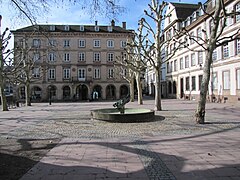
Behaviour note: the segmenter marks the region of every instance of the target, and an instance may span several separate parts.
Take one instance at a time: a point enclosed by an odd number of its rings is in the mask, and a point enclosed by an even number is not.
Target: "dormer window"
[[[82,25],[80,25],[80,31],[84,31],[84,26]]]
[[[39,30],[39,26],[37,25],[36,25],[33,27],[35,28],[33,29],[38,31]]]
[[[197,19],[200,15],[200,14],[199,10],[194,13],[196,13],[196,17]]]
[[[95,26],[95,31],[99,31],[99,26]]]
[[[70,27],[69,29],[69,25],[65,25],[64,27],[64,31],[69,31]]]
[[[182,22],[182,26],[184,29],[185,25],[185,21]]]
[[[111,32],[112,32],[113,29],[112,26],[108,26],[108,31]]]
[[[49,31],[55,31],[55,25],[50,25],[49,29],[51,30]]]

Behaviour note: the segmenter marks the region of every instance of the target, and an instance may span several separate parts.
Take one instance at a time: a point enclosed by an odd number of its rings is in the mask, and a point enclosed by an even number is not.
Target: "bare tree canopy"
[[[104,16],[108,18],[115,19],[117,15],[122,14],[120,13],[124,12],[124,8],[118,4],[120,0],[58,0],[10,0],[4,1],[0,0],[0,4],[5,4],[11,11],[12,16],[17,19],[22,21],[23,20],[30,20],[31,24],[36,24],[39,17],[42,17],[46,15],[53,8],[51,7],[56,7],[60,9],[65,8],[69,6],[75,6],[79,8],[79,10],[82,10],[86,12],[91,18],[99,16]]]

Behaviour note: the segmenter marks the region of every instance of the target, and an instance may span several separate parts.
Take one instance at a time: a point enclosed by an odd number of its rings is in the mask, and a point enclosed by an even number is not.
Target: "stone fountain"
[[[140,108],[139,109],[135,108],[125,108],[126,102],[127,104],[130,100],[130,99],[129,95],[119,100],[115,103],[112,105],[116,108],[109,108],[92,110],[91,113],[93,119],[111,122],[130,123],[142,122],[146,122],[153,121],[155,116],[153,110]]]

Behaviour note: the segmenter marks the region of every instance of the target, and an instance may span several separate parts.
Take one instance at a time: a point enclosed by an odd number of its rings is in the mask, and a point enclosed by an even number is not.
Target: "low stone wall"
[[[144,122],[154,121],[155,114],[153,110],[145,109],[140,109],[126,108],[124,114],[120,114],[120,113],[117,109],[111,108],[107,109],[101,109],[93,110],[91,111],[91,115],[93,119],[111,122],[125,123],[129,123]]]

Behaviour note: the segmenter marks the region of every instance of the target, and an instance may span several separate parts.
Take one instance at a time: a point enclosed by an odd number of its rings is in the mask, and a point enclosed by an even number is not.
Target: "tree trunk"
[[[30,83],[27,79],[25,87],[25,95],[26,99],[25,100],[26,106],[31,106],[31,100],[30,87]]]
[[[5,78],[3,74],[4,62],[2,61],[4,61],[2,49],[2,37],[1,30],[0,31],[0,37],[1,35],[0,40],[0,95],[1,99],[2,111],[8,111],[7,102],[6,97],[4,93],[5,83]],[[0,27],[1,29],[1,24],[0,23]]]
[[[214,23],[212,27],[210,36],[208,44],[206,46],[206,58],[203,71],[203,79],[201,84],[200,93],[200,99],[198,102],[197,110],[196,111],[195,115],[196,119],[196,123],[200,124],[204,124],[205,122],[205,112],[206,100],[207,96],[208,88],[210,77],[210,72],[212,61],[212,55],[215,48],[216,48],[217,34],[219,26],[220,19],[219,17],[222,10],[223,7],[224,9],[222,2],[219,0],[217,0],[216,3],[215,10],[214,14],[212,18],[214,19]]]
[[[161,101],[161,73],[159,69],[157,67],[155,70],[156,79],[155,88],[155,106],[154,110],[156,111],[160,111],[162,110]]]
[[[138,72],[136,72],[136,79],[138,94],[138,104],[142,105],[143,104],[142,93],[141,81],[140,77],[140,73]]]
[[[1,103],[2,107],[2,111],[8,111],[7,102],[6,97],[4,93],[4,82],[3,84],[1,80],[0,91]],[[2,81],[2,76],[1,78]],[[1,76],[3,75],[0,75]]]
[[[134,78],[133,78],[129,81],[130,91],[130,102],[134,102]]]
[[[197,109],[195,115],[196,119],[196,123],[199,124],[204,124],[205,122],[205,110],[207,95],[209,83],[210,77],[210,69],[212,61],[212,54],[211,52],[207,52],[206,55],[206,60],[204,65],[203,74],[203,78],[201,83],[200,94],[200,101],[199,99]]]

